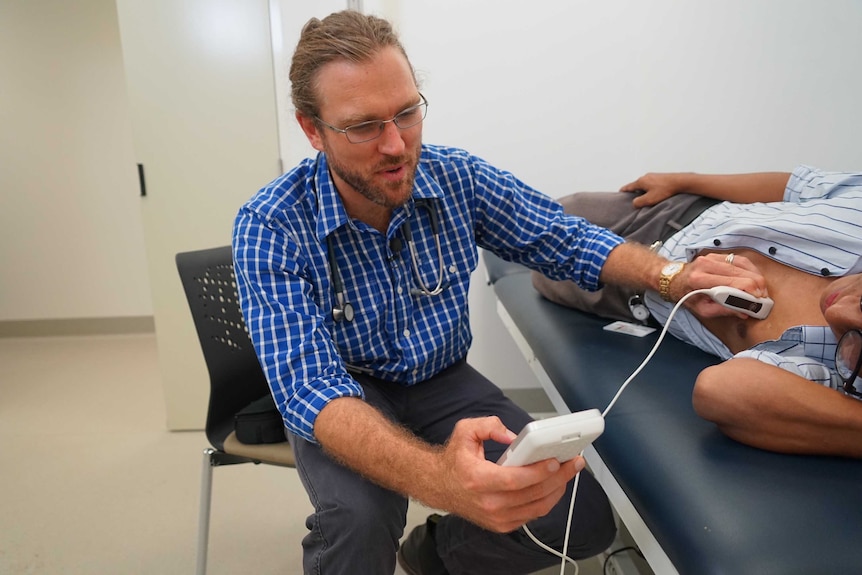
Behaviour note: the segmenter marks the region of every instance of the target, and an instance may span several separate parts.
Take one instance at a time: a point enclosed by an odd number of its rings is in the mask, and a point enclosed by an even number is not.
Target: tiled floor
[[[0,575],[193,574],[202,452],[207,445],[203,432],[167,432],[158,371],[155,338],[151,335],[40,338],[0,338]],[[309,504],[294,470],[264,466],[240,465],[215,469],[210,537],[209,574],[300,574],[301,540]],[[423,521],[429,510],[413,503],[408,518],[408,530]],[[598,560],[583,562],[580,575],[600,574]],[[559,573],[558,566],[543,573]]]

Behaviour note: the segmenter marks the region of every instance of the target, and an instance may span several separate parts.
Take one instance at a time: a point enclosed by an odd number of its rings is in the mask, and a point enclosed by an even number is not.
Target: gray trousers
[[[405,525],[408,500],[400,494],[381,488],[328,457],[319,446],[291,435],[299,474],[315,510],[306,520],[309,532],[303,541],[305,574],[322,575],[349,574],[392,574],[395,568],[395,556]],[[509,429],[517,432],[531,420],[530,416],[507,398],[497,387],[462,360],[431,379],[419,384],[407,387],[360,375],[356,377],[366,391],[366,401],[431,444],[444,444],[456,422],[464,418],[497,415]],[[492,533],[454,515],[446,515],[436,527],[437,550],[450,574],[526,574],[557,564],[560,560],[539,549],[521,529],[505,535]],[[593,556],[605,550],[613,541],[616,529],[608,500],[598,483],[587,471],[583,471],[579,482],[568,553],[575,559]],[[568,492],[548,515],[529,524],[531,531],[546,544],[562,550],[572,485],[570,481]],[[491,441],[485,443],[486,459],[496,461],[506,447]]]
[[[631,205],[633,194],[618,192],[580,192],[558,199],[564,208],[565,212],[582,217],[597,225],[607,228],[628,240],[649,246],[656,241],[668,237],[686,225],[714,201],[690,194],[678,194],[656,205],[638,209]],[[553,302],[608,318],[635,322],[628,304],[630,297],[641,294],[635,289],[606,285],[596,292],[585,291],[572,281],[554,281],[536,272],[532,272],[533,286],[545,297]]]

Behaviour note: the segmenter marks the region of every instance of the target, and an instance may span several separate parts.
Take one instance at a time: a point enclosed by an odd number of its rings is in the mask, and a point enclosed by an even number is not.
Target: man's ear
[[[324,150],[321,134],[315,121],[311,118],[296,111],[296,119],[311,145],[315,150],[322,151]]]

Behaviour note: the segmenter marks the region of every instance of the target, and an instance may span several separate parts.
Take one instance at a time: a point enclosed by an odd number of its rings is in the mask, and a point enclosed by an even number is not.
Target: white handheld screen
[[[527,424],[517,437],[498,460],[498,464],[506,466],[518,466],[525,465],[546,459],[555,458],[562,462],[570,460],[577,456],[604,431],[604,420],[599,410],[591,409],[583,411],[535,421]]]

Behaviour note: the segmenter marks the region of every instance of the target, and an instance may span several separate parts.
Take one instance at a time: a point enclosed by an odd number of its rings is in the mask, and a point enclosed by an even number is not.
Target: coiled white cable
[[[567,519],[564,541],[562,552],[556,550],[540,541],[529,529],[526,524],[522,526],[525,532],[535,544],[551,554],[561,558],[561,562],[560,575],[565,575],[565,567],[567,562],[575,567],[573,575],[578,575],[579,571],[579,566],[576,561],[567,556],[567,551],[568,545],[576,493],[580,476],[579,472],[575,477],[573,485],[573,490],[570,502]]]
[[[615,404],[623,392],[631,382],[643,369],[649,363],[661,344],[669,328],[672,319],[684,302],[694,295],[708,293],[709,289],[702,289],[689,292],[678,301],[671,310],[655,344],[643,361],[622,384],[609,404],[602,413],[603,419]],[[579,567],[575,560],[571,559],[567,554],[572,517],[580,474],[578,473],[575,478],[569,508],[562,552],[556,550],[540,541],[529,529],[525,523],[522,527],[531,540],[543,549],[561,559],[560,575],[565,575],[565,569],[567,562],[575,567],[574,575],[578,575]]]

